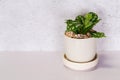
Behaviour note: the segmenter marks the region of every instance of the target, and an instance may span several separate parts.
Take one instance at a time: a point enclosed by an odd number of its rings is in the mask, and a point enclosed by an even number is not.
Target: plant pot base
[[[98,55],[96,54],[94,58],[95,59],[90,60],[92,61],[82,62],[77,62],[69,60],[66,56],[66,54],[64,54],[63,61],[65,66],[71,69],[76,70],[88,70],[93,68],[97,65],[98,61]]]

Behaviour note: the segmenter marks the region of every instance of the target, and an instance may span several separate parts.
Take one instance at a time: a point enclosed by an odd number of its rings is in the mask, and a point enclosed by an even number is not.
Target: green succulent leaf
[[[93,32],[95,33],[91,33],[91,36],[95,38],[99,38],[106,37],[104,33],[102,32]]]
[[[78,16],[77,16],[75,20],[81,24],[84,24],[84,20],[85,20],[84,16],[80,15]]]
[[[80,28],[81,24],[80,25],[77,21],[71,20],[67,20],[66,22],[67,26],[67,30],[65,31],[71,31],[77,34],[81,33],[80,32]]]

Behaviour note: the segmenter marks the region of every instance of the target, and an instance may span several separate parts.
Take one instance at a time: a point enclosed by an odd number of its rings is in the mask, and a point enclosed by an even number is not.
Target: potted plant
[[[65,37],[65,48],[64,63],[66,66],[72,69],[79,70],[84,70],[89,69],[93,67],[97,64],[98,58],[97,54],[96,53],[96,38],[101,38],[105,37],[105,34],[103,32],[99,32],[93,29],[93,27],[102,19],[99,19],[97,14],[93,12],[90,12],[84,15],[79,15],[73,20],[70,19],[66,21],[67,27],[66,26]]]

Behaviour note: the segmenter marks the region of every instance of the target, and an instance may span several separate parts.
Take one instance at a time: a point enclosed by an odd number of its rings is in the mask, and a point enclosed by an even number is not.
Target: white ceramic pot
[[[96,39],[95,38],[81,39],[76,39],[68,37],[65,35],[65,51],[66,57],[72,61],[79,62],[86,62],[91,60],[94,59],[94,58],[96,54]]]

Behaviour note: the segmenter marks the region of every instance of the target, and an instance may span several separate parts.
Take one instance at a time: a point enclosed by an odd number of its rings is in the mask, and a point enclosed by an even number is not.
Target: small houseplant
[[[76,63],[87,63],[91,61],[93,61],[94,57],[95,59],[96,53],[96,38],[101,38],[105,37],[105,34],[103,32],[99,32],[93,29],[93,27],[102,19],[99,19],[97,14],[93,12],[90,12],[84,15],[78,15],[74,20],[70,19],[66,21],[67,27],[66,26],[65,37],[65,57],[70,61]],[[89,67],[87,68],[82,68],[85,69],[91,68]],[[67,65],[68,67],[70,66],[68,65]],[[79,70],[78,67],[77,69]],[[92,67],[94,66],[90,66]]]

